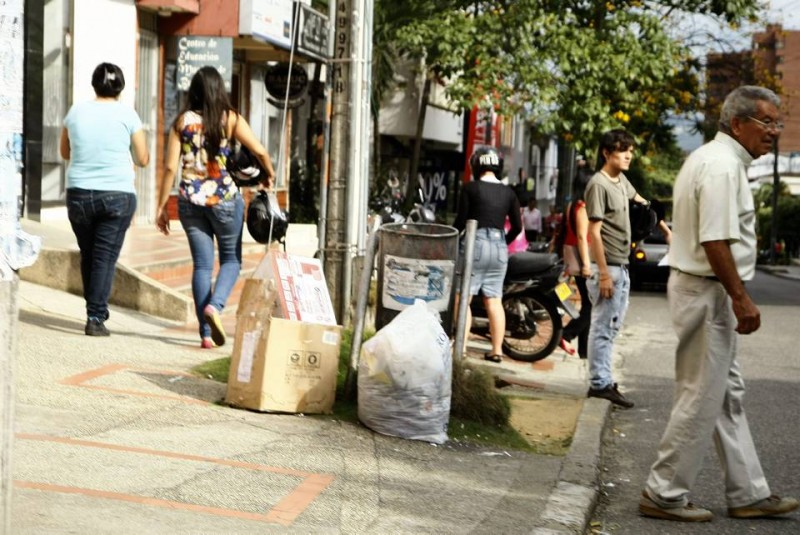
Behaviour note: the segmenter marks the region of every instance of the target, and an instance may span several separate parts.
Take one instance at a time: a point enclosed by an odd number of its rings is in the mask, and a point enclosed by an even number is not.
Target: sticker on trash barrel
[[[382,304],[384,308],[392,310],[402,310],[412,305],[417,298],[424,301],[432,308],[438,311],[446,311],[449,304],[455,264],[453,260],[439,260],[415,259],[386,255],[384,259],[384,272],[382,296]]]

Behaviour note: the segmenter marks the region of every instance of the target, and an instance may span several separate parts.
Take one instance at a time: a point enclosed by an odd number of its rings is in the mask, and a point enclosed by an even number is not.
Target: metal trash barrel
[[[439,311],[443,328],[450,335],[453,323],[454,280],[458,248],[458,230],[446,225],[420,223],[384,224],[380,230],[380,240],[378,264],[377,299],[375,323],[378,330],[386,325],[403,309],[413,304],[415,299],[422,299],[432,308]]]

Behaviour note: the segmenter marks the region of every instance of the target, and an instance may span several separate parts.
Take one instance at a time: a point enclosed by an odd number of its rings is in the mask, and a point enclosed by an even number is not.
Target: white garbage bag
[[[388,324],[362,345],[358,371],[358,415],[361,422],[376,432],[388,435],[440,444],[446,442],[450,408],[452,363],[449,339],[440,324],[438,312],[430,308],[420,299],[413,305],[403,310]]]

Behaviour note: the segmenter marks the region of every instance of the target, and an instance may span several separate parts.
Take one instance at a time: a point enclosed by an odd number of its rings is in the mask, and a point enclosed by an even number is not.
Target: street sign
[[[269,67],[266,72],[264,80],[265,86],[269,94],[274,98],[281,101],[287,98],[287,83],[288,85],[288,100],[292,101],[297,99],[303,95],[308,85],[308,76],[305,68],[301,65],[296,63],[291,65],[286,62],[281,62]]]
[[[298,52],[311,57],[324,61],[328,59],[328,48],[329,24],[328,17],[321,13],[304,4],[296,3],[296,9],[300,9],[296,44]]]

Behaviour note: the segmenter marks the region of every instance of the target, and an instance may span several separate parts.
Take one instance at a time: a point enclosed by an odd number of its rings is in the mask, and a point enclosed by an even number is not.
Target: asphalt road
[[[624,361],[624,374],[618,377],[621,387],[636,403],[636,407],[628,411],[614,411],[604,439],[601,498],[592,523],[592,533],[627,534],[777,534],[800,533],[800,511],[778,519],[738,520],[727,517],[722,474],[713,447],[708,452],[690,499],[695,503],[711,509],[716,516],[712,522],[693,525],[645,518],[638,514],[638,499],[669,415],[672,397],[675,336],[669,321],[666,296],[663,292],[634,292],[619,347]],[[759,272],[747,288],[762,312],[762,327],[755,334],[741,337],[739,354],[747,389],[745,406],[762,465],[774,494],[800,497],[800,449],[796,446],[800,435],[800,412],[796,409],[800,396],[800,352],[798,348],[800,281],[784,279]]]

